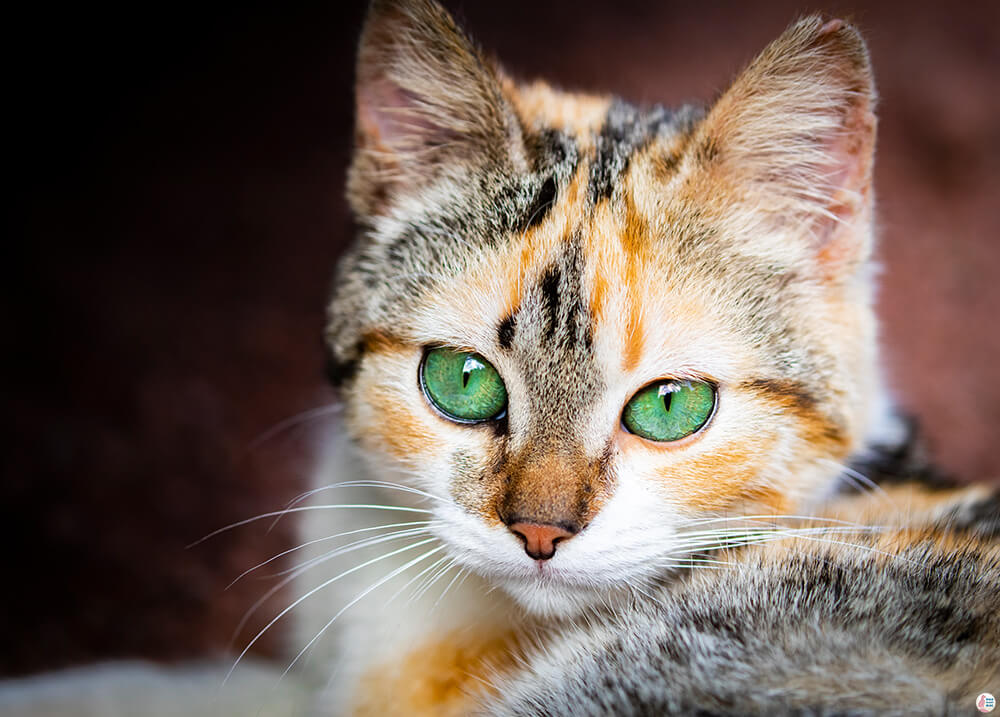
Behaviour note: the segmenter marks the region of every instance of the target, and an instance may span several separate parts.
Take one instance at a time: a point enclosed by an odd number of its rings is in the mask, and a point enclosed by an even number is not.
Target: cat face
[[[561,93],[543,84],[516,85],[476,51],[441,8],[428,2],[375,2],[366,24],[359,54],[356,152],[348,191],[360,228],[358,243],[341,265],[327,335],[352,434],[378,476],[432,493],[435,531],[456,558],[540,614],[564,614],[650,581],[707,544],[693,526],[719,516],[793,514],[825,491],[844,460],[862,444],[878,394],[868,270],[874,91],[864,45],[852,27],[809,18],[792,27],[756,59],[709,111],[640,109],[610,98]]]

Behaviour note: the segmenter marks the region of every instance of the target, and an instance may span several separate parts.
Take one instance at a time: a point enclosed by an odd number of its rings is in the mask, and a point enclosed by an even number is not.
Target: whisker
[[[443,497],[413,487],[393,482],[378,480],[356,480],[337,484],[342,487],[372,487],[392,489],[414,494],[434,500],[439,501],[445,501]]]
[[[882,550],[874,547],[852,542],[832,540],[824,539],[820,537],[806,536],[790,536],[799,539],[827,544],[836,545],[853,548],[870,553],[878,554],[891,559],[906,562],[918,566],[924,566],[923,562],[913,560],[898,554]]]
[[[304,411],[283,420],[266,430],[250,442],[245,449],[247,453],[253,452],[262,444],[289,429],[324,416],[338,413],[343,409],[341,404],[336,403],[325,405]]]
[[[452,579],[435,601],[435,602],[431,609],[432,611],[441,603],[445,596],[460,577],[461,577],[463,582],[468,573],[466,567],[460,567]]]
[[[229,639],[230,649],[244,627],[263,605],[276,593],[305,572],[346,552],[338,549],[327,552],[303,562],[290,569],[278,574],[288,574],[285,578],[262,595],[245,612],[233,631],[233,635]],[[412,536],[419,535],[423,530],[413,531]],[[368,545],[358,547],[369,547]]]
[[[353,551],[390,541],[429,533],[428,527],[419,527],[405,530],[395,531],[383,535],[364,538],[333,549],[322,554],[306,560],[301,563],[290,568],[273,573],[265,577],[278,577],[299,569],[312,567],[316,564]]]
[[[889,493],[881,486],[870,478],[859,471],[849,466],[837,462],[830,459],[822,459],[826,462],[836,467],[844,473],[844,475],[852,479],[855,485],[860,485],[869,488],[871,493],[876,493],[881,497],[892,503],[895,503]]]
[[[448,556],[441,558],[419,572],[409,580],[392,595],[385,603],[386,607],[408,587],[423,576],[435,568],[448,560]]]
[[[452,559],[442,568],[428,581],[422,586],[418,590],[411,598],[409,602],[416,602],[426,594],[435,583],[453,567],[456,561],[455,559]]]
[[[878,533],[884,530],[877,526],[868,526],[863,529],[840,527],[827,527],[762,530],[748,533],[740,531],[729,533],[718,533],[711,531],[704,534],[692,534],[672,547],[671,554],[699,550],[715,550],[740,547],[791,538],[828,535],[833,534]]]
[[[244,656],[266,631],[289,612],[297,606],[320,590],[328,586],[336,581],[370,565],[423,545],[436,541],[438,539],[433,537],[403,547],[364,562],[340,573],[336,576],[325,581],[298,598],[285,608],[251,639],[237,658],[222,683],[224,685]],[[435,552],[441,549],[437,548]]]
[[[665,564],[665,567],[669,567],[673,568],[682,569],[712,570],[716,570],[720,571],[732,566],[730,565],[712,565],[688,564],[681,562]]]
[[[683,523],[683,528],[720,522],[755,521],[797,520],[802,521],[838,524],[861,528],[861,524],[839,519],[811,515],[761,514],[741,516],[737,515],[702,519]]]
[[[889,558],[919,565],[920,563],[890,552],[879,549],[869,545],[841,540],[835,540],[825,536],[831,535],[860,533],[865,534],[878,534],[886,529],[881,526],[859,526],[858,528],[836,527],[826,527],[791,529],[780,529],[752,534],[741,540],[738,534],[726,538],[700,541],[694,540],[683,542],[673,548],[672,555],[693,550],[708,550],[725,549],[769,542],[781,541],[786,539],[811,541],[831,545],[838,545],[857,549],[867,552],[882,555]],[[665,556],[670,559],[671,555]]]
[[[390,536],[379,536],[380,539],[369,539],[363,545],[351,544],[350,550],[344,549],[350,546],[332,550],[305,561],[287,570],[279,572],[276,576],[287,575],[284,579],[270,589],[246,611],[235,629],[231,639],[231,643],[236,639],[245,625],[261,606],[273,595],[292,581],[310,569],[352,550],[368,547],[393,539],[397,539],[405,537],[414,537],[428,531],[422,528],[409,531],[401,531]]]
[[[703,565],[711,565],[730,566],[734,564],[732,561],[712,559],[712,558],[689,556],[690,557],[668,558],[667,562],[672,565],[677,564],[681,562],[686,563]]]
[[[414,521],[409,522],[379,525],[347,531],[330,536],[314,539],[278,553],[266,560],[244,571],[227,586],[227,590],[244,577],[264,566],[284,556],[318,543],[329,541],[350,535],[387,528],[422,526],[430,525],[432,521]]]
[[[265,513],[230,524],[214,531],[186,546],[189,549],[215,536],[238,527],[252,523],[263,519],[288,513],[332,509],[364,509],[407,512],[430,514],[430,510],[401,506],[393,506],[374,504],[332,504],[328,505],[306,506]]]
[[[270,597],[309,570],[336,557],[331,551],[305,561],[285,572],[287,575],[263,594],[244,614],[234,631],[230,643],[230,648],[248,621]]]
[[[439,546],[406,563],[388,574],[366,589],[337,612],[301,650],[289,664],[282,674],[282,678],[287,674],[302,656],[325,632],[343,613],[374,590],[419,562],[444,549],[444,546]]]
[[[808,534],[815,533],[877,533],[882,532],[886,529],[881,526],[826,526],[804,527],[798,528],[774,526],[775,527],[743,528],[731,528],[702,531],[695,531],[679,534],[681,544],[693,539],[711,538],[726,539],[731,537],[740,539],[762,537],[774,535],[788,535],[796,533]]]
[[[444,499],[421,490],[400,484],[385,481],[369,480],[354,480],[341,482],[319,487],[306,491],[295,498],[286,505],[284,511],[288,510],[297,504],[321,492],[339,488],[362,487],[373,487],[394,489],[440,501]],[[268,531],[272,530],[284,515],[283,511],[269,526]]]

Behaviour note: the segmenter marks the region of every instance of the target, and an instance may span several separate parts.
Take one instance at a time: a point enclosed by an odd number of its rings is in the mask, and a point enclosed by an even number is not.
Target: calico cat
[[[327,684],[317,702],[320,714],[514,714],[861,713],[905,708],[964,709],[987,687],[998,688],[996,494],[898,488],[856,501],[833,496],[852,462],[899,440],[877,368],[871,273],[875,91],[866,47],[856,30],[840,20],[802,19],[762,52],[708,110],[641,108],[610,97],[565,93],[542,83],[518,84],[479,51],[431,0],[375,0],[365,24],[358,55],[356,145],[347,192],[360,229],[356,244],[340,265],[326,329],[331,375],[343,398],[345,430],[316,475],[316,505],[304,512],[306,558],[297,574],[299,597],[290,604],[317,680]],[[354,539],[347,553],[329,547],[338,534]],[[334,492],[355,509],[322,508]],[[378,511],[394,515],[376,534]]]
[[[871,258],[876,94],[865,44],[851,25],[809,17],[797,22],[761,53],[708,109],[637,107],[616,98],[563,92],[543,83],[517,83],[479,51],[433,0],[374,0],[358,53],[356,146],[347,192],[359,229],[356,243],[340,264],[326,330],[331,375],[344,405],[342,425],[325,443],[308,500],[288,508],[301,520],[303,539],[292,574],[297,594],[275,618],[296,621],[290,676],[251,671],[243,707],[220,706],[222,670],[201,703],[168,679],[171,703],[153,705],[150,688],[92,702],[83,688],[47,712],[58,684],[3,703],[21,714],[127,714],[139,703],[151,714],[383,715],[938,714],[971,712],[978,692],[1000,693],[1000,506],[995,489],[942,489],[903,459],[901,426],[893,416],[878,372]],[[876,472],[904,481],[883,488],[868,484]]]

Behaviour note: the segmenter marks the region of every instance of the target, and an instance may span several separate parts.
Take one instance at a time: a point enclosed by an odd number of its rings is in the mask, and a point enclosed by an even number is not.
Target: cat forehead
[[[699,271],[717,276],[722,258],[731,280],[740,269],[755,270],[732,244],[722,241],[703,200],[677,201],[685,169],[678,166],[700,112],[689,107],[672,112],[658,106],[645,111],[622,101],[559,93],[547,89],[526,91],[527,96],[543,95],[518,106],[533,169],[519,173],[478,172],[445,177],[428,189],[401,202],[390,216],[377,218],[363,257],[374,281],[392,287],[382,296],[405,313],[421,295],[433,306],[452,288],[484,297],[506,292],[506,313],[524,311],[562,344],[586,344],[592,339],[582,318],[602,318],[605,295],[633,284],[634,302],[653,298],[665,288],[657,278],[669,277],[673,285],[688,285]],[[476,279],[485,270],[489,287]],[[504,324],[508,333],[516,318]]]
[[[457,165],[425,189],[402,198],[387,215],[374,218],[363,252],[366,263],[389,277],[396,273],[412,280],[414,272],[423,274],[424,285],[454,274],[489,251],[506,246],[523,247],[519,268],[524,275],[530,263],[562,251],[567,268],[580,266],[577,244],[584,238],[589,252],[595,248],[594,237],[613,243],[627,228],[632,242],[645,239],[636,226],[622,226],[629,219],[622,209],[632,210],[655,190],[649,183],[659,184],[669,175],[699,113],[687,107],[674,113],[658,106],[644,111],[622,101],[564,94],[546,90],[543,101],[536,99],[522,105],[523,142],[529,163],[521,172],[489,165]],[[638,161],[652,170],[655,177],[624,185],[623,178]],[[527,96],[539,95],[538,90],[528,90]]]

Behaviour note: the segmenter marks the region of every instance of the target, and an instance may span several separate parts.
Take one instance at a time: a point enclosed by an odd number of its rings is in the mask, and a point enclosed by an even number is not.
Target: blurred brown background
[[[323,306],[336,256],[350,236],[342,179],[350,147],[352,62],[363,6],[330,2],[323,5],[208,7],[170,4],[155,10],[84,6],[21,11],[8,20],[6,103],[15,228],[8,236],[2,340],[6,360],[2,500],[7,530],[5,584],[0,601],[0,674],[18,674],[100,658],[134,656],[172,659],[224,651],[239,617],[272,583],[251,580],[223,589],[239,572],[291,544],[290,520],[268,534],[263,525],[237,530],[186,551],[185,544],[232,521],[279,507],[303,489],[315,420],[256,444],[254,440],[284,419],[332,400],[321,379]],[[1000,208],[1000,3],[609,2],[449,2],[482,44],[521,77],[544,76],[565,86],[614,91],[636,101],[671,103],[711,98],[744,62],[800,14],[813,10],[854,18],[870,42],[882,99],[878,178],[884,271],[880,304],[888,375],[903,405],[921,419],[939,463],[963,479],[1000,477]],[[279,629],[260,645],[264,654],[280,648]]]

